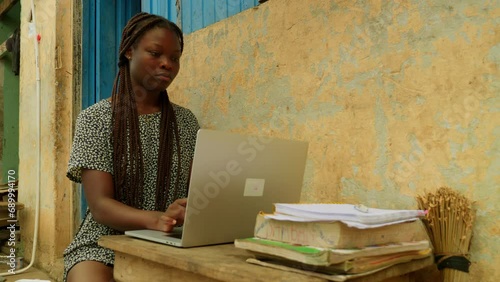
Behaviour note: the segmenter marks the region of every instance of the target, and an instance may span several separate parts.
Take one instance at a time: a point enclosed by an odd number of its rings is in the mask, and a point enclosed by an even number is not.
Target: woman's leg
[[[73,266],[70,270],[67,275],[67,281],[70,282],[113,282],[113,268],[104,264],[100,262],[94,261],[82,261]]]

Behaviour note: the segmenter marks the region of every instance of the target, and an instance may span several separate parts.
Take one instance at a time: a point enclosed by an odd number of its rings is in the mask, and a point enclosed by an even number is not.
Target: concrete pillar
[[[75,98],[73,83],[73,1],[35,0],[35,10],[36,22],[32,23],[31,0],[21,0],[21,57],[20,90],[19,191],[19,199],[26,207],[20,212],[21,236],[25,251],[25,259],[30,260],[32,251],[35,217],[36,197],[38,186],[41,190],[40,199],[39,235],[36,250],[35,265],[49,273],[52,277],[61,278],[63,269],[62,254],[64,249],[69,243],[73,235],[73,186],[65,174],[73,132],[73,102]],[[34,39],[38,35],[32,33],[31,24],[34,24],[41,39],[38,44],[41,88],[39,98],[37,92]],[[40,108],[40,125],[37,121]],[[40,139],[37,133],[40,129]]]

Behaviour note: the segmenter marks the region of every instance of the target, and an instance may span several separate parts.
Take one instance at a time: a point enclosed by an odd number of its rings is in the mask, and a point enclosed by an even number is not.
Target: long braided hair
[[[143,35],[153,28],[165,28],[174,32],[178,36],[182,53],[183,47],[183,35],[179,27],[161,16],[145,13],[139,13],[129,20],[122,33],[118,62],[119,70],[114,81],[112,93],[112,116],[113,124],[112,134],[114,181],[114,194],[116,199],[136,208],[142,208],[143,204],[144,174],[144,167],[139,128],[139,120],[133,87],[131,81],[129,62],[125,55],[128,49],[136,47]],[[172,179],[176,178],[173,194],[175,198],[178,192],[181,157],[178,127],[173,108],[168,98],[168,93],[164,89],[160,95],[161,105],[160,138],[158,157],[155,210],[165,210]],[[176,157],[177,163],[177,174],[172,176],[171,167]],[[176,148],[176,155],[174,158],[174,144]]]

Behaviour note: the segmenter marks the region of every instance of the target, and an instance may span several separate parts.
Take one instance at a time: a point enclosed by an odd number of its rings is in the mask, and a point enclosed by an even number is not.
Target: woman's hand
[[[174,226],[181,226],[184,222],[185,212],[187,201],[186,197],[175,201],[167,208],[166,212],[162,213],[159,218],[155,228],[154,229],[166,232],[171,232]]]
[[[105,225],[117,230],[123,231],[141,229],[147,229],[158,230],[166,232],[171,232],[174,226],[183,224],[184,220],[185,208],[187,203],[187,199],[179,199],[172,203],[165,212],[141,210],[127,205],[114,199],[113,177],[110,173],[94,170],[82,169],[82,179],[85,195],[91,212],[93,217],[97,222]]]

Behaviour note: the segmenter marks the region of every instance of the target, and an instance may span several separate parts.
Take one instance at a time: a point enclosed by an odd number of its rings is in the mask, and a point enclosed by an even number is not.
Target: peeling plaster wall
[[[40,185],[40,211],[39,234],[35,264],[55,278],[62,278],[63,265],[62,261],[63,253],[73,236],[72,197],[73,187],[65,175],[72,137],[73,101],[72,73],[73,69],[72,1],[40,0],[35,1],[36,28],[41,37],[39,45],[40,85],[40,101],[36,93],[37,86],[33,37],[29,32],[29,25],[31,18],[31,0],[21,0],[21,54],[20,93],[19,187],[19,199],[26,207],[20,211],[21,237],[25,250],[25,259],[29,261],[32,253],[36,199],[36,191]],[[39,127],[38,120],[39,108],[41,117]],[[37,151],[40,146],[40,164]],[[38,129],[40,129],[40,140],[38,136]]]
[[[449,186],[462,192],[476,202],[477,214],[472,249],[471,281],[493,281],[500,276],[499,241],[500,230],[497,223],[499,216],[500,127],[499,64],[500,55],[499,34],[500,5],[495,1],[297,1],[273,0],[187,36],[180,74],[169,90],[172,100],[193,110],[204,128],[304,140],[310,143],[302,200],[306,202],[323,201],[361,202],[369,206],[391,208],[416,208],[415,195],[442,186]]]

